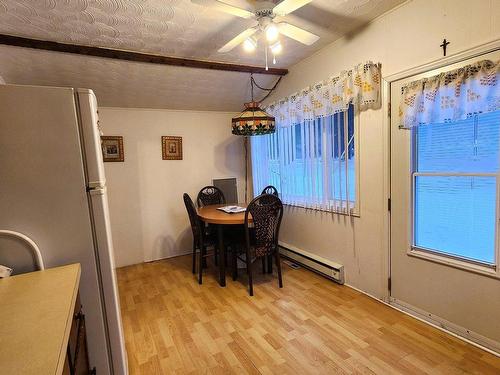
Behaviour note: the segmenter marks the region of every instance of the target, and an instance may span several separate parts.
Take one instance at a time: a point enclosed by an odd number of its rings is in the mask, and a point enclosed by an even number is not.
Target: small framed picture
[[[182,145],[182,137],[174,136],[162,136],[162,160],[183,160]]]
[[[124,162],[124,158],[123,137],[121,136],[101,136],[101,142],[103,157],[103,162]]]

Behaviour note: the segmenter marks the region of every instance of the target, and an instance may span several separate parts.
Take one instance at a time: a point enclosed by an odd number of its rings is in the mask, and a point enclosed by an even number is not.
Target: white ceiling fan
[[[319,39],[317,35],[279,19],[313,1],[311,0],[284,0],[276,5],[271,1],[255,1],[254,9],[251,11],[231,5],[224,1],[220,0],[191,0],[192,3],[205,6],[230,14],[247,19],[251,18],[255,18],[257,22],[251,27],[242,32],[219,49],[218,52],[223,53],[229,52],[241,43],[247,52],[251,52],[255,50],[259,39],[264,35],[266,42],[274,56],[280,53],[282,49],[281,44],[278,39],[280,34],[284,35],[306,45],[311,45]],[[266,49],[266,69],[267,67],[267,47]]]

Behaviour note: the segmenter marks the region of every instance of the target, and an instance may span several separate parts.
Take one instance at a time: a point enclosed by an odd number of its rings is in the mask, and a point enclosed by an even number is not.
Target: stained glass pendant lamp
[[[245,109],[236,117],[232,119],[232,134],[244,136],[252,136],[270,134],[275,132],[275,118],[267,113],[259,107],[259,102],[254,101],[253,89],[254,82],[251,76],[251,84],[252,98],[251,102],[245,103]]]
[[[280,80],[280,78],[272,89],[266,89],[262,88],[256,84],[252,74],[250,78],[251,88],[251,102],[245,103],[245,109],[236,117],[232,119],[232,134],[242,136],[244,136],[245,162],[245,203],[248,203],[248,136],[253,136],[271,134],[275,132],[275,118],[267,113],[259,107],[259,102],[254,101],[254,83],[261,89],[272,92]]]

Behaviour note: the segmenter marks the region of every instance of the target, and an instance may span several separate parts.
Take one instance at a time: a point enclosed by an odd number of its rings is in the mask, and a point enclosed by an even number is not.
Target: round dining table
[[[224,227],[234,225],[240,225],[244,224],[245,212],[237,213],[227,213],[218,209],[222,207],[228,206],[228,204],[219,204],[215,205],[210,205],[199,207],[197,211],[199,219],[204,222],[210,224],[215,225],[217,228],[219,255],[219,284],[224,287],[226,285],[225,276],[225,263],[226,253],[224,245]],[[237,206],[246,208],[248,204],[239,203]],[[250,214],[249,218],[249,222],[253,222]]]

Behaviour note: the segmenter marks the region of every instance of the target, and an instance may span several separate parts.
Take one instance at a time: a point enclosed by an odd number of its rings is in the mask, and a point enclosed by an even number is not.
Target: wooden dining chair
[[[275,186],[269,185],[262,190],[261,194],[269,194],[274,195],[278,197],[279,195],[278,191]]]
[[[272,255],[267,256],[269,257],[262,257],[262,264],[263,272],[266,273],[266,272],[272,274]],[[279,194],[277,188],[272,185],[268,185],[262,190],[261,194],[271,194],[276,196],[279,197]]]
[[[197,197],[197,201],[198,207],[217,204],[225,204],[226,200],[222,191],[218,187],[214,186],[204,186],[200,191]]]
[[[272,256],[274,256],[278,273],[278,284],[281,289],[283,287],[281,267],[278,243],[278,238],[283,212],[283,206],[281,200],[277,196],[270,194],[262,194],[251,201],[246,210],[244,223],[245,239],[245,259],[240,259],[246,263],[247,269],[250,296],[253,296],[252,264],[254,259]],[[248,223],[250,214],[253,221]],[[253,228],[249,225],[253,222]]]
[[[198,217],[193,201],[187,193],[183,193],[183,198],[189,218],[193,236],[192,270],[193,275],[196,271],[196,253],[199,252],[198,273],[198,280],[199,284],[202,284],[202,276],[204,260],[206,257],[214,255],[217,253],[215,234],[208,232],[203,224]],[[208,253],[207,250],[209,247],[213,247],[213,253]]]
[[[209,205],[220,204],[225,204],[226,200],[223,193],[218,187],[214,186],[204,186],[199,192],[197,198],[197,203],[198,207],[201,207]],[[215,227],[211,224],[206,225],[207,230],[211,233],[215,233]],[[216,252],[215,257],[215,264],[218,265],[218,255]]]

